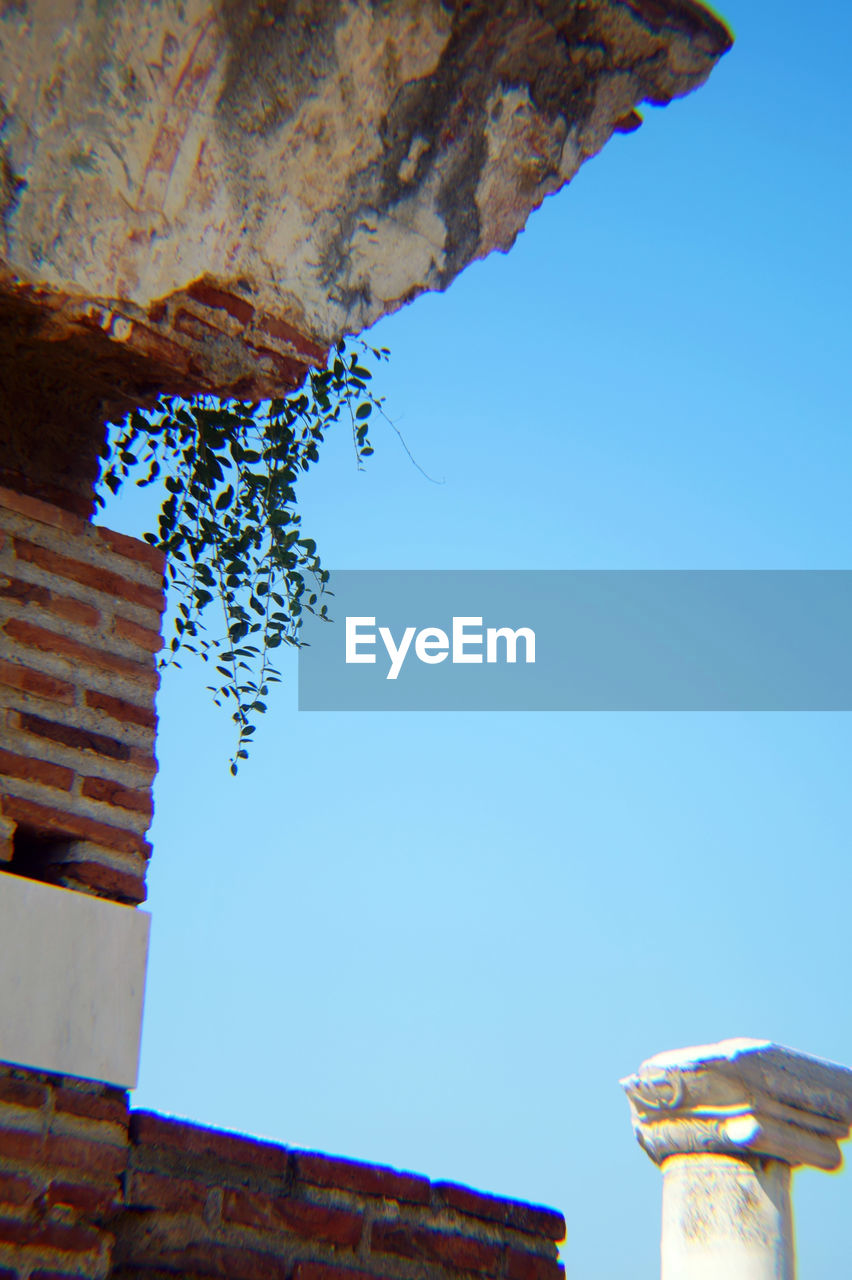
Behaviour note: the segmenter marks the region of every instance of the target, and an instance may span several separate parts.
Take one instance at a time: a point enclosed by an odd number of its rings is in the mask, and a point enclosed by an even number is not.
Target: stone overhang
[[[565,0],[559,3],[332,0],[192,0],[154,5],[142,0],[63,5],[27,0],[0,11],[0,391],[0,482],[86,513],[104,424],[164,394],[212,393],[251,401],[289,391],[346,334],[356,334],[426,290],[443,290],[470,261],[510,247],[533,209],[570,179],[613,133],[637,127],[641,102],[664,103],[699,86],[731,43],[728,31],[709,9],[691,0]]]

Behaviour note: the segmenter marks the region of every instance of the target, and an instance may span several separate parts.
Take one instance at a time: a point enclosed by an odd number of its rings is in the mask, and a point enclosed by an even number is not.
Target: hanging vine
[[[312,538],[304,537],[296,502],[296,480],[316,461],[325,433],[342,419],[350,426],[358,468],[373,452],[368,433],[370,416],[384,405],[371,389],[372,372],[365,360],[385,361],[389,352],[359,343],[353,349],[340,344],[326,369],[311,370],[304,386],[289,396],[254,405],[202,396],[190,401],[166,397],[150,412],[133,411],[122,424],[110,429],[102,468],[100,506],[104,506],[104,489],[114,494],[129,480],[142,488],[160,482],[166,491],[155,532],[146,533],[146,540],[166,553],[169,590],[174,609],[174,630],[164,663],[174,662],[182,651],[194,653],[215,668],[216,681],[208,686],[217,706],[229,706],[238,733],[230,772],[247,759],[258,716],[266,711],[270,685],[281,681],[274,654],[283,646],[298,646],[301,620],[306,610],[327,617],[328,604],[322,599],[328,578]]]

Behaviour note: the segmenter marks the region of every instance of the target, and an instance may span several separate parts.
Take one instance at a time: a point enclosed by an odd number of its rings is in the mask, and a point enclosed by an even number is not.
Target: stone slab
[[[148,913],[77,892],[51,886],[6,873],[0,873],[0,1061],[132,1088],[137,1080],[150,917]]]

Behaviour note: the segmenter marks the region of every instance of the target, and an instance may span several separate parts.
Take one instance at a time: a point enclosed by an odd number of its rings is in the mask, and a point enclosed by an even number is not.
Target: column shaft
[[[663,1161],[663,1220],[661,1250],[663,1280],[796,1280],[790,1185],[791,1171],[790,1165],[775,1159],[744,1159],[722,1154],[676,1154]]]

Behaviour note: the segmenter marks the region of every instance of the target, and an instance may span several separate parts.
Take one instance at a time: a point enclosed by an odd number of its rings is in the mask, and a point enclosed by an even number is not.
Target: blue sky
[[[657,1275],[661,1177],[634,1142],[618,1080],[655,1051],[732,1036],[764,1036],[851,1065],[849,870],[851,719],[848,715],[722,714],[298,714],[292,670],[237,781],[229,779],[230,725],[209,705],[203,672],[187,667],[164,676],[149,905],[154,917],[138,1105],[550,1204],[567,1214],[567,1275],[606,1280]],[[724,9],[737,41],[703,90],[662,110],[648,108],[639,133],[615,139],[533,217],[511,253],[473,266],[442,296],[423,297],[373,332],[393,353],[380,387],[412,453],[440,486],[416,472],[390,429],[374,430],[375,455],[359,474],[346,433],[332,440],[301,491],[305,526],[331,568],[850,568],[850,195],[848,79],[852,13],[843,3],[733,0]],[[797,1174],[795,1197],[801,1274],[834,1280],[852,1251],[852,1175]],[[134,533],[151,523],[139,501],[113,503],[105,522]]]

